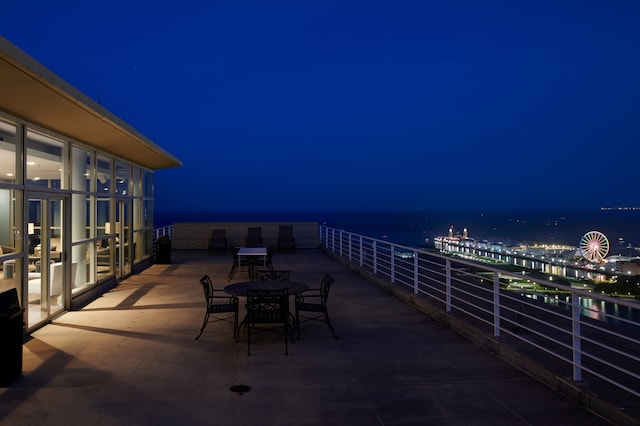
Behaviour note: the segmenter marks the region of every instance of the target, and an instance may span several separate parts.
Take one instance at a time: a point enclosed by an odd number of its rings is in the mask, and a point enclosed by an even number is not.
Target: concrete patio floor
[[[315,322],[303,324],[301,339],[289,344],[289,355],[285,356],[283,340],[269,332],[252,339],[252,356],[247,356],[246,331],[235,344],[230,323],[210,323],[199,340],[194,340],[202,323],[205,303],[199,277],[209,273],[218,289],[227,284],[226,276],[231,263],[231,255],[206,255],[205,251],[173,251],[170,265],[156,265],[130,278],[79,311],[69,312],[37,331],[24,346],[23,376],[0,390],[0,425],[451,425],[600,425],[609,423],[489,353],[335,261],[317,248],[290,254],[276,253],[273,260],[276,269],[291,269],[292,279],[316,286],[326,272],[336,279],[329,298],[329,309],[339,340],[333,339],[326,324]],[[242,394],[229,390],[233,385],[248,385],[252,390]],[[232,282],[245,281],[247,277],[238,273]]]

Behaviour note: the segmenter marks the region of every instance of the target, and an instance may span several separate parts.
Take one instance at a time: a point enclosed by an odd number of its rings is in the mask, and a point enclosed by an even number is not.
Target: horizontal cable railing
[[[173,236],[174,226],[172,225],[168,225],[160,228],[154,228],[154,233],[153,238],[154,246],[160,236],[167,236],[170,238],[169,239],[173,240]]]
[[[562,377],[570,377],[575,381],[599,381],[640,398],[640,302],[610,297],[589,291],[531,277],[523,278],[523,273],[509,272],[482,263],[440,253],[435,251],[404,246],[320,225],[320,239],[324,248],[395,286],[404,287],[442,310],[467,320],[516,350],[521,351]]]

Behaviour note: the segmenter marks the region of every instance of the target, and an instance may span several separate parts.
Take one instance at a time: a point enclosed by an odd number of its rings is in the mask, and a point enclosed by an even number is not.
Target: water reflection
[[[626,306],[613,302],[589,298],[584,298],[580,297],[580,314],[589,318],[629,329],[640,329],[640,305],[636,308]],[[553,306],[565,309],[570,310],[571,306],[571,296],[563,294],[548,295],[532,294],[525,294],[527,298]]]

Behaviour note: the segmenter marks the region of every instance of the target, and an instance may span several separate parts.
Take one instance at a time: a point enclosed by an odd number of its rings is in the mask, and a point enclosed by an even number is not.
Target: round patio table
[[[224,287],[224,291],[235,296],[247,296],[247,290],[273,290],[288,289],[289,294],[294,295],[301,293],[307,290],[308,286],[302,282],[292,281],[286,281],[271,280],[267,281],[249,281],[230,284]]]

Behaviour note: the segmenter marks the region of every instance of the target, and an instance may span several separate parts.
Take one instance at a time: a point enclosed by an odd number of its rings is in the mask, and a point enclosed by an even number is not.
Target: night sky
[[[463,209],[472,206],[489,209],[544,209],[639,205],[640,107],[640,1],[608,1],[490,1],[453,0],[433,1],[162,1],[0,1],[1,35],[182,161],[185,166],[156,173],[157,210]]]

